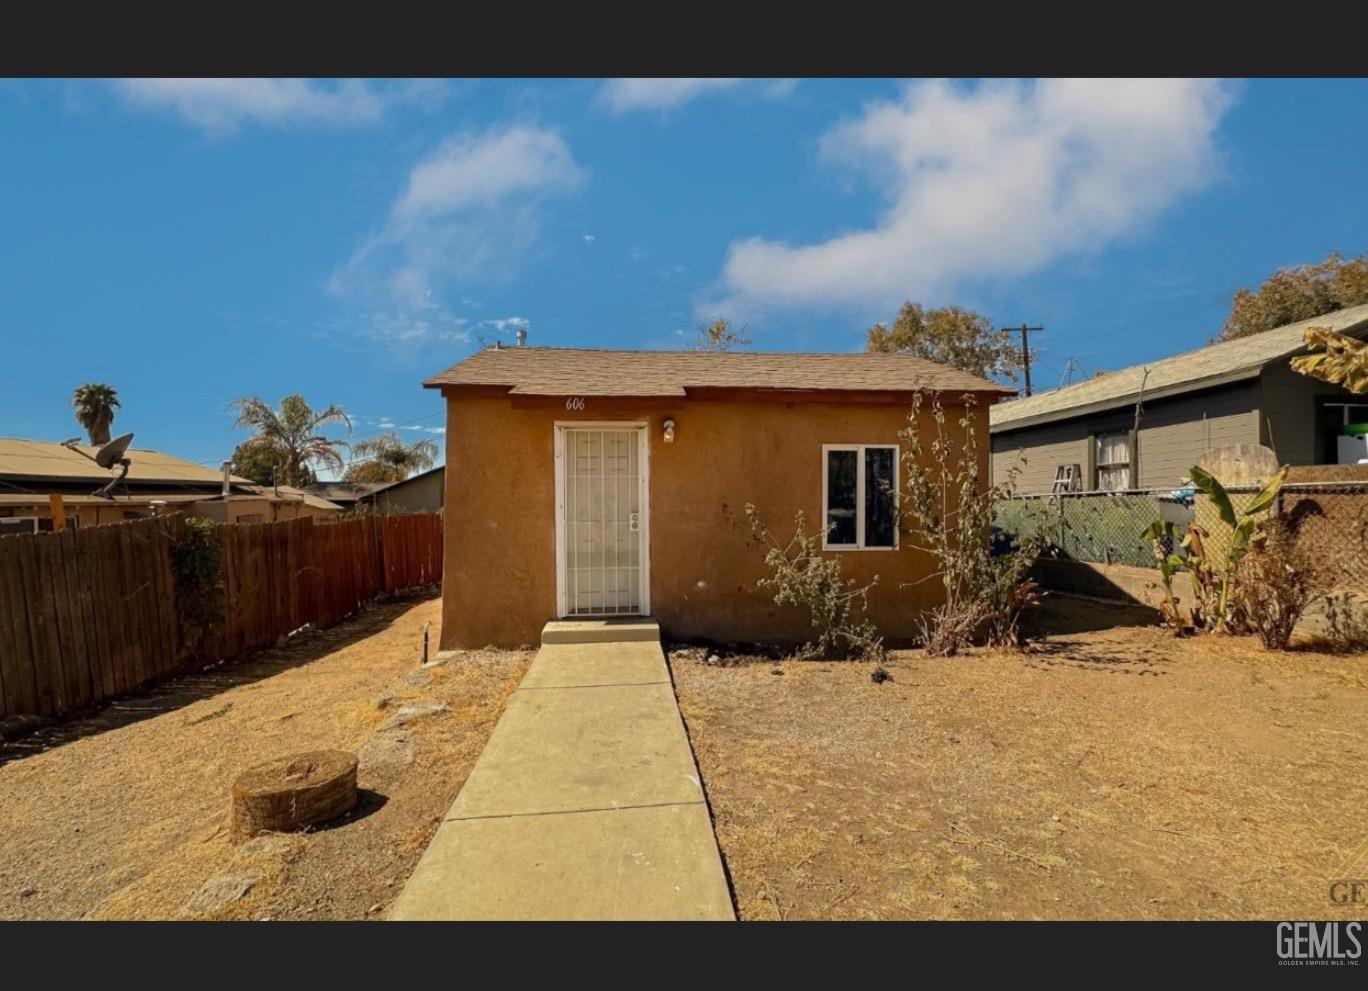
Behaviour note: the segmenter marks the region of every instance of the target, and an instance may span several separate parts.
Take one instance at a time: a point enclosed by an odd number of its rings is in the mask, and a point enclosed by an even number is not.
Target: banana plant
[[[1304,334],[1305,343],[1311,350],[1308,354],[1293,358],[1290,363],[1293,371],[1340,386],[1358,395],[1368,394],[1368,345],[1352,336],[1321,327],[1311,327]]]
[[[1177,528],[1172,521],[1156,520],[1143,532],[1143,537],[1151,541],[1155,559],[1159,569],[1164,596],[1159,610],[1165,624],[1181,634],[1183,625],[1179,609],[1179,600],[1173,590],[1174,578],[1184,564],[1184,560],[1174,549],[1179,543]]]
[[[1219,592],[1214,616],[1209,616],[1207,621],[1229,624],[1231,594],[1236,568],[1249,549],[1251,539],[1263,513],[1275,502],[1286,480],[1288,467],[1283,468],[1245,507],[1237,510],[1224,486],[1212,474],[1195,465],[1191,470],[1191,479],[1194,486],[1209,499],[1219,518],[1230,530],[1223,561],[1218,568],[1208,558],[1200,533],[1194,525],[1183,542],[1195,577],[1199,573],[1209,574],[1216,582]]]

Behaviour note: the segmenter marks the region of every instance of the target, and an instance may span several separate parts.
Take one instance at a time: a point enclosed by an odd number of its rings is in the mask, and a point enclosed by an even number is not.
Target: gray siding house
[[[445,466],[438,466],[402,481],[381,486],[360,500],[373,506],[375,512],[386,515],[423,512],[428,513],[441,511],[444,503],[445,481]]]
[[[1368,336],[1368,304],[1243,338],[1105,374],[1085,382],[996,405],[990,409],[991,464],[994,481],[1003,481],[1013,466],[1020,466],[1015,488],[1022,493],[1049,492],[1059,465],[1079,465],[1082,490],[1175,487],[1206,452],[1229,444],[1263,445],[1273,450],[1279,462],[1296,466],[1342,463],[1337,438],[1347,423],[1368,423],[1368,398],[1296,373],[1289,366],[1290,357],[1304,352],[1304,331],[1311,326],[1325,327],[1363,337]],[[1132,430],[1143,381],[1144,393],[1139,431]]]

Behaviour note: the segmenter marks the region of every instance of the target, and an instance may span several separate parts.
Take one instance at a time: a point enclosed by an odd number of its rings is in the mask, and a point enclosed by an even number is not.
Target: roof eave
[[[662,389],[632,393],[583,393],[590,398],[617,401],[654,401],[687,399],[714,400],[729,398],[765,399],[775,401],[784,401],[806,397],[830,402],[866,397],[866,401],[905,402],[918,393],[930,393],[943,396],[973,396],[976,401],[989,404],[1005,401],[1017,395],[1016,389],[985,383],[956,387],[934,386],[911,386],[899,389],[875,388],[798,388],[761,385],[739,386],[701,386],[683,385],[667,391]],[[440,388],[444,397],[463,396],[469,398],[508,398],[532,401],[562,400],[568,395],[581,395],[573,390],[552,392],[534,388],[468,383],[438,382],[434,379],[425,383],[425,387]]]
[[[1005,422],[990,423],[990,434],[998,434],[1054,422],[1058,422],[1134,405],[1141,396],[1137,391],[1118,397],[1111,397],[1090,403],[1013,419]],[[1256,378],[1261,375],[1264,365],[1260,364],[1245,369],[1176,384],[1171,386],[1146,392],[1143,397],[1146,401],[1163,399]]]

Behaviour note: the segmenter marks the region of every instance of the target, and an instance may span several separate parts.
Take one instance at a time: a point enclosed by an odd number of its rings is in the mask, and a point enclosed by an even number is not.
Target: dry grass
[[[870,664],[760,661],[736,666],[705,665],[696,651],[671,656],[671,668],[744,919],[1242,918],[1329,917],[1349,911],[1328,902],[1328,879],[1368,834],[1361,816],[1368,790],[1362,728],[1368,715],[1368,656],[1265,652],[1253,638],[1175,639],[1152,627],[1108,626],[1107,607],[1056,598],[1051,619],[1056,631],[1032,653],[978,651],[958,659],[932,659],[901,651],[884,663],[894,680],[875,685]]]
[[[100,713],[0,748],[0,905],[0,919],[122,918],[236,918],[315,919],[383,917],[458,791],[532,657],[528,652],[470,652],[441,665],[420,669],[422,626],[430,621],[437,641],[440,601],[391,602],[311,639],[117,703]],[[239,772],[262,760],[298,751],[332,747],[355,751],[378,739],[394,743],[401,759],[362,766],[360,805],[351,815],[305,834],[264,836],[236,848],[227,841],[228,785]],[[381,730],[406,704],[437,702],[447,707],[394,729]]]

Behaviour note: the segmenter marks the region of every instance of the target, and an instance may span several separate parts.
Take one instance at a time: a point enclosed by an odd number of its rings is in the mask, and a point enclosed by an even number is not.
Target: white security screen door
[[[647,611],[648,566],[646,555],[647,450],[645,428],[634,424],[558,426],[557,436],[558,526],[557,531],[559,611],[564,616],[640,615]]]

